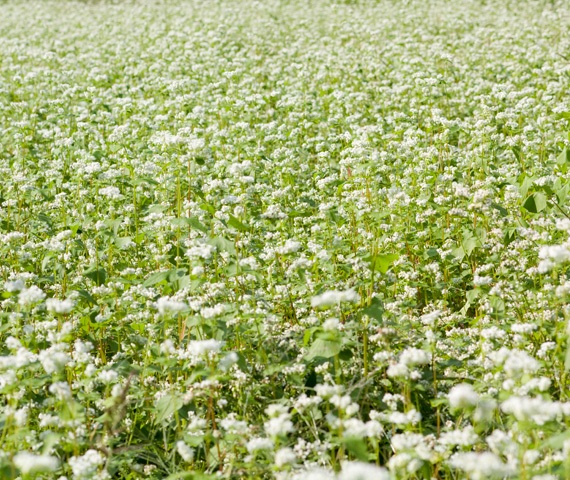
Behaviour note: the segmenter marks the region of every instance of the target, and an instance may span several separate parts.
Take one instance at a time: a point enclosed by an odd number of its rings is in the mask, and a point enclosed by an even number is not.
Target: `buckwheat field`
[[[547,480],[570,478],[570,353],[570,4],[564,1],[426,0],[398,1],[252,0],[89,2],[7,0],[0,5],[0,479],[274,479],[279,480],[514,479]]]

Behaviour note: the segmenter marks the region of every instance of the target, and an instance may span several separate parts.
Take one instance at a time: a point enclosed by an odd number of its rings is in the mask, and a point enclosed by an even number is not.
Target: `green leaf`
[[[373,298],[371,304],[363,309],[362,313],[380,322],[383,320],[383,316],[384,310],[382,301],[377,298]]]
[[[38,215],[38,220],[42,221],[42,222],[46,223],[50,230],[53,229],[53,221],[47,214],[41,213],[39,214]]]
[[[201,209],[210,213],[213,215],[217,212],[216,211],[215,207],[210,204],[206,203],[202,203],[200,206]]]
[[[155,405],[156,423],[160,423],[172,415],[180,409],[183,405],[183,401],[179,396],[175,395],[166,395],[158,400]]]
[[[523,204],[523,207],[528,211],[532,213],[538,213],[545,209],[547,205],[547,199],[545,195],[541,192],[536,192],[527,197],[527,198]]]
[[[545,440],[541,446],[541,449],[547,448],[557,450],[561,449],[564,445],[567,440],[570,439],[570,430],[566,430],[565,432],[555,435]]]
[[[365,462],[369,461],[369,455],[368,448],[366,442],[362,438],[356,437],[349,437],[342,440],[348,451],[357,459]]]
[[[133,238],[128,236],[126,237],[115,237],[114,241],[115,241],[116,246],[120,248],[124,248],[129,246],[133,243],[132,239]]]
[[[198,480],[204,478],[210,478],[207,476],[202,476],[205,474],[201,474],[193,472],[178,472],[172,474],[165,478],[165,480]]]
[[[158,272],[151,275],[142,283],[143,288],[144,287],[149,287],[151,286],[159,283],[166,280],[169,276],[171,272],[171,270],[167,270],[167,271]]]
[[[4,465],[0,465],[0,478],[7,480],[12,480],[17,478],[21,478],[14,467],[8,464],[2,464]]]
[[[104,221],[105,225],[110,228],[113,232],[114,236],[118,236],[118,231],[122,223],[122,219],[115,219],[113,220],[109,219]]]
[[[514,155],[519,162],[522,160],[521,153],[520,147],[516,146],[513,146],[511,149]]]
[[[479,246],[479,242],[477,238],[473,236],[472,236],[464,238],[462,243],[462,247],[465,254],[469,257],[473,251],[473,250]]]
[[[227,221],[228,225],[237,230],[243,232],[247,232],[249,231],[249,227],[247,226],[234,216],[230,214],[230,218],[228,222]]]
[[[502,216],[504,217],[508,215],[508,211],[503,207],[500,205],[495,203],[491,203],[491,206],[497,210],[498,210],[501,215]]]
[[[477,289],[474,289],[467,291],[466,296],[467,301],[471,304],[472,303],[480,296],[482,291],[480,289],[476,288]]]
[[[448,402],[447,398],[436,398],[430,400],[430,404],[432,407],[436,407],[447,404]]]
[[[177,226],[189,226],[195,229],[207,233],[209,229],[204,225],[195,217],[180,217],[172,220],[172,223]]]
[[[303,346],[307,346],[314,331],[314,327],[313,329],[309,329],[305,330],[303,338]]]
[[[43,438],[42,454],[47,454],[51,451],[52,447],[56,446],[58,443],[62,435],[52,432],[47,431],[50,433],[45,432],[47,433]]]
[[[96,304],[96,301],[88,291],[82,289],[77,291],[80,298],[81,298],[89,303],[89,304],[94,305]]]
[[[429,248],[425,251],[425,255],[427,258],[431,258],[439,256],[439,254],[436,248]]]
[[[215,237],[206,242],[209,244],[216,247],[220,251],[224,251],[235,255],[236,252],[234,243],[228,240],[223,237]]]
[[[504,230],[504,237],[503,241],[505,245],[508,245],[513,242],[516,237],[517,232],[516,228],[508,228]]]
[[[528,191],[534,182],[534,178],[532,177],[527,177],[527,176],[523,174],[520,178],[519,183],[519,190],[522,196],[524,197],[528,192]]]
[[[392,264],[399,258],[399,254],[393,253],[389,254],[379,254],[372,257],[371,264],[371,269],[375,271],[379,271],[382,273],[386,273]]]
[[[559,178],[555,183],[553,187],[554,192],[557,198],[559,204],[564,204],[568,195],[568,191],[570,186],[570,184],[566,183],[562,183]]]
[[[84,272],[85,276],[93,281],[99,286],[105,283],[107,276],[106,270],[105,269],[100,267],[100,268],[93,267]]]
[[[562,151],[557,158],[557,163],[562,166],[563,165],[569,162],[570,162],[570,152],[565,146]]]
[[[318,357],[323,358],[330,358],[335,356],[339,354],[342,347],[339,341],[323,339],[324,338],[317,338],[313,343],[305,357],[307,361]]]
[[[460,246],[460,247],[453,249],[451,253],[457,260],[461,261],[465,256],[465,252],[463,248],[463,247]]]

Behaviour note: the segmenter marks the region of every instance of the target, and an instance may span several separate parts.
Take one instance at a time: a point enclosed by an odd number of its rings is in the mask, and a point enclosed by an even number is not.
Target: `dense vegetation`
[[[275,478],[279,480],[326,480],[504,478],[547,480],[570,477],[570,419],[568,342],[570,234],[570,7],[567,2],[437,0],[337,2],[329,1],[168,1],[158,2],[6,1],[0,6],[0,478],[132,479]]]

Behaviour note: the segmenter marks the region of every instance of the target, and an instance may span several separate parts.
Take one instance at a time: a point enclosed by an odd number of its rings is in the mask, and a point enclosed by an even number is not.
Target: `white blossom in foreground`
[[[119,200],[123,198],[119,188],[112,186],[108,186],[110,187],[101,188],[98,193],[102,196],[115,200]]]
[[[46,307],[48,311],[60,314],[66,314],[72,311],[74,306],[74,302],[70,299],[61,300],[52,298],[46,300]]]
[[[7,292],[12,292],[10,293],[17,292],[22,290],[26,287],[24,283],[21,279],[17,279],[19,280],[5,282],[4,287]]]
[[[313,297],[311,301],[311,306],[314,308],[336,305],[347,302],[356,303],[360,300],[360,296],[353,289],[349,289],[344,291],[327,291],[323,293]]]
[[[501,478],[510,476],[514,474],[514,469],[510,466],[506,464],[496,455],[490,452],[461,452],[453,455],[448,462],[450,466],[464,472],[473,480],[481,480],[489,478]]]
[[[539,257],[541,260],[538,266],[539,273],[546,273],[559,264],[566,262],[570,259],[570,251],[566,245],[552,245],[550,246],[542,246],[539,251]]]
[[[448,398],[450,405],[452,409],[462,409],[471,407],[476,406],[479,401],[479,397],[478,395],[470,384],[460,384],[453,387],[448,394]]]
[[[36,286],[32,286],[29,288],[25,288],[20,291],[18,303],[23,307],[29,306],[40,302],[47,296],[41,289]]]
[[[530,421],[538,425],[544,425],[546,422],[554,420],[564,413],[563,405],[558,402],[553,402],[545,400],[539,397],[526,397],[512,396],[501,404],[501,410],[512,415],[519,421]]]
[[[47,374],[51,374],[57,372],[61,372],[67,363],[71,362],[71,358],[65,353],[57,350],[53,348],[47,350],[41,351],[38,357]]]
[[[322,468],[312,468],[310,469],[295,473],[294,475],[285,477],[286,480],[335,480],[336,476],[333,471]]]
[[[196,340],[189,342],[187,350],[191,355],[196,356],[201,356],[211,352],[216,353],[220,351],[223,345],[223,342],[213,339],[207,339],[205,340]]]
[[[188,463],[191,463],[194,458],[194,451],[192,448],[188,447],[184,441],[179,441],[176,443],[176,447],[178,452],[184,461]]]
[[[79,480],[87,480],[93,478],[97,473],[100,467],[104,465],[106,461],[105,456],[100,452],[93,449],[88,449],[83,456],[74,456],[69,460],[69,464],[72,470],[74,479]]]
[[[253,453],[260,450],[270,450],[273,446],[273,441],[268,438],[256,437],[249,440],[246,445],[246,448],[249,453]]]
[[[59,461],[56,457],[48,455],[40,455],[27,452],[20,452],[14,456],[13,461],[17,468],[25,475],[30,474],[54,472],[59,466]]]
[[[275,463],[277,467],[282,467],[286,465],[293,464],[297,461],[297,456],[294,451],[290,448],[281,448],[276,452],[275,457]]]
[[[373,464],[357,461],[347,462],[342,464],[342,470],[338,476],[338,480],[391,480],[391,475],[385,468],[379,467]]]
[[[187,305],[183,302],[172,299],[168,297],[162,297],[157,300],[156,305],[158,311],[160,315],[173,314],[177,313],[187,308]]]

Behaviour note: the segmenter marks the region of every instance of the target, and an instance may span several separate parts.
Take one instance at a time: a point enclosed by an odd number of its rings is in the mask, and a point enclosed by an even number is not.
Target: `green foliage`
[[[268,1],[52,2],[13,0],[0,6],[0,458],[0,478],[234,479],[385,478],[570,478],[568,454],[570,420],[568,298],[570,294],[570,79],[566,57],[569,8],[564,2],[383,1]]]

